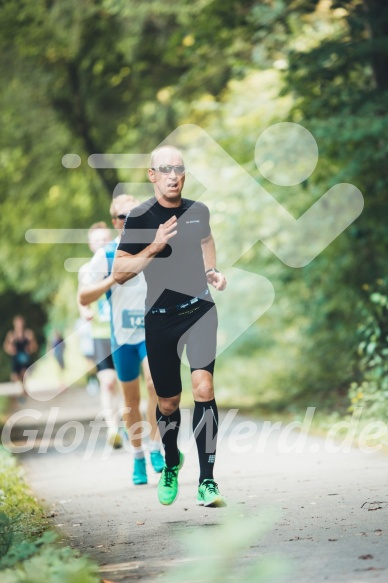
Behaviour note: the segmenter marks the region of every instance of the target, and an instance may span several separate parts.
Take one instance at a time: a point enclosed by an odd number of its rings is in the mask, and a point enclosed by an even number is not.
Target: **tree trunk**
[[[388,6],[386,0],[364,0],[364,4],[366,8],[367,23],[371,40],[374,41],[374,48],[372,52],[371,63],[377,87],[382,90],[388,90],[388,52],[385,47],[388,43]]]
[[[104,147],[101,148],[92,135],[92,127],[89,122],[82,94],[79,78],[79,72],[75,63],[68,63],[68,71],[70,86],[74,100],[71,104],[71,112],[67,121],[71,123],[73,129],[82,140],[87,153],[89,155],[97,153],[105,153]],[[111,201],[114,189],[119,181],[118,175],[116,169],[109,169],[95,168],[98,174],[110,201]]]

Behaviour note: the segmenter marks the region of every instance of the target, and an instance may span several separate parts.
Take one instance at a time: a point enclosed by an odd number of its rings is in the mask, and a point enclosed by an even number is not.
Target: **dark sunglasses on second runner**
[[[161,165],[157,167],[153,167],[152,170],[157,171],[164,174],[168,174],[173,170],[174,170],[176,174],[184,174],[185,172],[185,166],[181,165]]]

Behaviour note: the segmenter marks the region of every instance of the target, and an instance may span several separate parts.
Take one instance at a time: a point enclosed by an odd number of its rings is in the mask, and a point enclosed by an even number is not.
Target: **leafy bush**
[[[49,531],[44,532],[48,526],[44,520],[44,512],[36,500],[30,493],[23,479],[23,474],[14,457],[0,447],[0,579],[2,583],[40,583],[44,581],[51,583],[98,583],[99,579],[97,566],[93,565],[88,559],[78,557],[74,551],[67,547],[59,548],[54,544],[58,535]]]
[[[46,527],[44,520],[44,514],[42,509],[29,491],[27,486],[23,479],[23,474],[22,470],[16,463],[15,459],[4,449],[0,447],[0,512],[8,517],[12,526],[12,530],[16,539],[27,539],[42,534]]]
[[[359,373],[360,379],[351,384],[349,392],[351,403],[351,411],[357,406],[364,406],[364,416],[373,417],[382,417],[388,420],[388,283],[388,279],[379,279],[373,288],[366,284],[362,287],[365,292],[365,299],[361,307],[362,320],[358,329],[360,340],[358,345]]]
[[[68,547],[60,549],[52,546],[56,536],[48,532],[34,542],[24,542],[12,547],[10,551],[0,562],[0,569],[5,568],[1,575],[1,583],[40,583],[44,581],[51,583],[97,583],[99,580],[97,567],[93,565],[85,558],[80,558]]]
[[[3,513],[0,513],[0,564],[1,560],[8,552],[12,543],[13,537],[13,531],[11,526],[11,522],[7,515]]]

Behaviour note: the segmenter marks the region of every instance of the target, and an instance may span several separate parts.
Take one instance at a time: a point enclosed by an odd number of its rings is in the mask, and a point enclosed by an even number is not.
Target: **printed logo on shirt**
[[[194,220],[186,221],[186,224],[199,223],[200,223],[200,222],[199,218],[198,220]]]

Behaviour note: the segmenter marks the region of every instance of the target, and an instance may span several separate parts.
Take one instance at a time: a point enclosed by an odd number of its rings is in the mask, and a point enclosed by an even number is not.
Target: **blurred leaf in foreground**
[[[201,528],[197,531],[186,537],[183,554],[187,558],[192,559],[192,563],[187,561],[173,572],[169,571],[161,580],[162,582],[177,583],[183,580],[187,583],[223,583],[227,581],[244,581],[244,583],[274,583],[282,575],[289,571],[289,563],[277,556],[268,557],[264,556],[264,551],[260,551],[260,542],[273,525],[278,517],[278,513],[274,510],[262,512],[258,515],[252,516],[241,515],[235,508],[227,512],[226,518],[219,524],[210,529]]]

